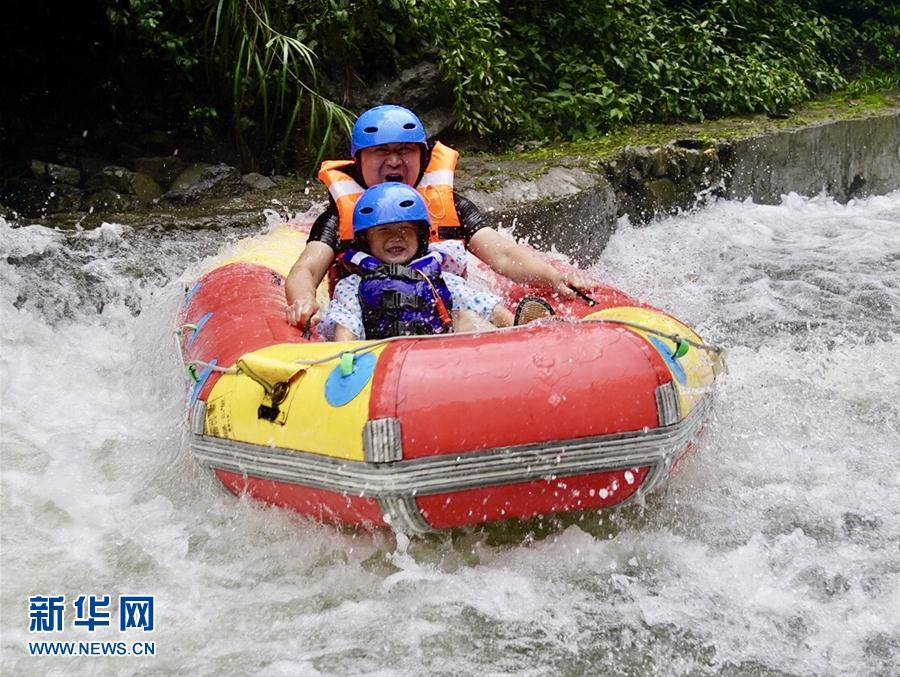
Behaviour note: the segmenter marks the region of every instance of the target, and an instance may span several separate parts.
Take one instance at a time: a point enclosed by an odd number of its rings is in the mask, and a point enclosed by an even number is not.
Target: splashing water
[[[338,530],[232,497],[195,465],[184,449],[184,383],[170,330],[183,289],[205,259],[242,237],[241,231],[164,230],[107,224],[89,233],[0,223],[2,256],[2,484],[1,671],[5,674],[401,674],[447,673],[757,675],[896,674],[900,671],[900,397],[900,193],[847,204],[788,196],[779,207],[729,202],[636,229],[623,223],[594,269],[603,279],[690,322],[708,339],[729,346],[729,367],[703,447],[647,506],[609,514],[491,528],[411,541],[402,535]],[[28,623],[28,596],[39,594],[156,595],[156,657],[30,657]],[[55,639],[115,640],[118,633],[68,628]]]

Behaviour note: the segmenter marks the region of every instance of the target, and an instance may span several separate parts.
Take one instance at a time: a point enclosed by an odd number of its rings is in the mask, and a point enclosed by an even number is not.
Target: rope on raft
[[[648,326],[628,321],[611,318],[592,318],[581,322],[616,324],[627,327],[673,341],[676,345],[675,356],[681,358],[687,351],[686,345],[720,356],[724,355],[725,349],[720,346],[690,339],[673,333],[664,332]],[[367,343],[361,346],[340,351],[315,360],[295,360],[292,364],[309,367],[318,365],[341,359],[347,354],[356,355],[371,351],[379,347],[396,341],[413,339],[422,340],[445,338],[445,334],[416,336],[398,336]],[[184,363],[190,374],[194,377],[194,370],[198,367],[225,374],[238,374],[243,372],[237,367],[224,367],[200,360],[191,360]],[[181,351],[180,338],[185,329],[193,329],[193,325],[184,325],[180,330],[174,331]]]

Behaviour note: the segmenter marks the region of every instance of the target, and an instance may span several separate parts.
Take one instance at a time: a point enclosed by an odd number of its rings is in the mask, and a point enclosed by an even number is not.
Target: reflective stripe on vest
[[[434,242],[446,239],[462,239],[459,219],[453,199],[453,186],[455,170],[459,154],[454,150],[438,142],[432,148],[430,160],[420,181],[416,187],[425,201],[432,224],[430,241]],[[365,189],[351,177],[353,161],[323,161],[317,177],[325,184],[337,208],[339,227],[339,240],[345,246],[353,240],[352,214],[356,201]]]

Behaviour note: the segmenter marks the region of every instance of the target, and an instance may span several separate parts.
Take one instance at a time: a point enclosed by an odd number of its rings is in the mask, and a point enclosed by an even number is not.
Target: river
[[[787,196],[778,207],[725,201],[636,229],[623,222],[593,269],[605,280],[692,323],[708,340],[728,346],[730,371],[719,387],[714,417],[701,447],[645,506],[551,523],[533,523],[413,540],[383,532],[341,531],[233,497],[194,464],[186,450],[183,411],[185,385],[172,334],[173,318],[185,285],[205,261],[247,233],[237,230],[134,228],[109,223],[88,232],[0,223],[2,293],[2,572],[0,671],[6,675],[315,675],[510,674],[541,675],[897,675],[900,664],[900,192],[839,205],[830,199]],[[77,596],[153,595],[155,629],[75,628],[71,621]],[[28,656],[30,641],[150,641],[155,643],[154,657]],[[29,632],[30,603],[35,595],[66,595],[65,629],[58,633]]]

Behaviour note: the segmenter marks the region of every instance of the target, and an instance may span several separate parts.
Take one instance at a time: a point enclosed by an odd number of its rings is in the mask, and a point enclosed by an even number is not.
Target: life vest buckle
[[[376,272],[390,277],[399,278],[410,280],[417,281],[421,278],[414,269],[402,264],[386,264],[378,268]]]
[[[423,308],[425,305],[424,301],[420,296],[412,294],[405,294],[396,290],[385,290],[382,295],[382,306],[387,309],[400,309],[404,308],[417,309]]]

